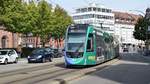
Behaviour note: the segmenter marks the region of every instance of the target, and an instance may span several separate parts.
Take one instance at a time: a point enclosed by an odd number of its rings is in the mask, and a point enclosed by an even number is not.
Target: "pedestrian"
[[[22,46],[20,45],[18,45],[16,51],[17,49],[17,53],[20,59],[22,52]]]

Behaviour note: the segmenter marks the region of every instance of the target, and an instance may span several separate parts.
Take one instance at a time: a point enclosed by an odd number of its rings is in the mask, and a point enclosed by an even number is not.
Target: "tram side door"
[[[104,61],[104,43],[101,36],[100,35],[96,35],[96,59],[97,63],[105,62]]]
[[[91,33],[90,33],[87,40],[86,53],[86,55],[88,59],[87,64],[95,64],[95,58],[94,45],[94,35]]]

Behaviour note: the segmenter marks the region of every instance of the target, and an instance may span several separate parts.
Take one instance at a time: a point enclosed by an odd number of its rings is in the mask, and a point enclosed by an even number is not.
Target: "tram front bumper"
[[[65,61],[66,65],[86,65],[85,60],[82,58],[65,58]]]

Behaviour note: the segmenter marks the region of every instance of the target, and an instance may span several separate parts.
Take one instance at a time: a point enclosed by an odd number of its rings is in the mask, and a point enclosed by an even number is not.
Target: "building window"
[[[96,8],[94,6],[93,11],[96,11]]]
[[[7,48],[7,38],[8,40],[7,36],[3,36],[1,39],[1,42],[2,48]]]
[[[105,12],[105,9],[102,9],[102,12]]]
[[[87,8],[83,8],[82,7],[81,12],[87,12]]]
[[[88,11],[92,11],[92,10],[91,6],[89,9],[88,7]]]
[[[98,11],[101,12],[101,8],[98,8]]]

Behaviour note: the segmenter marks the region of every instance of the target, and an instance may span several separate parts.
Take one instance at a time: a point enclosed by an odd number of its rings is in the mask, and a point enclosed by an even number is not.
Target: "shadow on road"
[[[85,80],[87,81],[85,82],[82,81],[84,80],[81,81],[84,82],[82,84],[84,84],[84,83],[88,84],[150,84],[150,60],[148,59],[146,59],[139,55],[135,53],[124,53],[126,54],[122,54],[121,59],[119,63],[111,66],[107,68],[101,70],[97,69],[97,72],[96,72],[92,74],[88,74],[91,76]],[[98,81],[96,81],[94,82],[93,79]]]
[[[130,64],[121,64],[114,66],[103,70],[99,72],[97,72],[93,74],[90,75],[95,76],[96,76],[101,78],[105,80],[104,83],[102,83],[100,84],[113,84],[119,83],[124,84],[150,84],[150,75],[149,70],[150,72],[150,66],[148,65],[131,64]],[[116,82],[114,83],[105,83],[105,82],[109,80],[110,81]],[[99,84],[101,83],[94,83],[95,84]],[[93,84],[89,82],[88,84]],[[90,80],[92,81],[91,79],[87,80],[90,81]],[[99,81],[101,81],[100,79]]]
[[[121,60],[127,61],[136,62],[146,63],[150,63],[150,57],[145,58],[144,56],[138,53],[122,53],[121,56]]]

